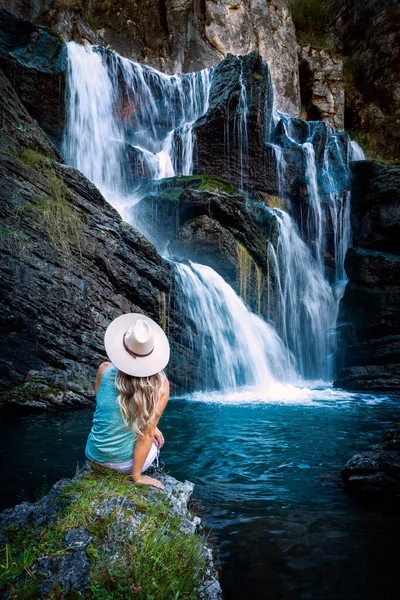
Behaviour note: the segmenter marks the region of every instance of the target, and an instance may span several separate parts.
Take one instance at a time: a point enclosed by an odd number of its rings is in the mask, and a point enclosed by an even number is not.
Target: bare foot
[[[134,483],[138,484],[139,483],[149,485],[156,487],[160,489],[164,489],[164,487],[162,483],[158,480],[153,478],[146,475],[140,475],[140,477],[135,480]]]

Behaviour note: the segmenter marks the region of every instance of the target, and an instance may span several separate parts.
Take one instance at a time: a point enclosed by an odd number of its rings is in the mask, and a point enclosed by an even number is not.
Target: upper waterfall
[[[193,170],[193,157],[194,141],[192,133],[192,124],[207,111],[212,69],[180,76],[169,76],[120,56],[116,53],[96,46],[82,46],[70,41],[68,47],[67,123],[63,140],[63,152],[68,163],[76,167],[96,184],[109,201],[121,212],[126,204],[131,204],[133,191],[145,180],[155,180],[179,174],[190,175]],[[179,135],[179,145],[174,137]]]

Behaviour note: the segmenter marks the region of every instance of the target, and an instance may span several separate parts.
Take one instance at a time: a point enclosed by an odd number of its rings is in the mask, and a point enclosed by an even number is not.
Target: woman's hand
[[[139,483],[149,485],[156,487],[160,489],[164,489],[164,487],[162,483],[158,480],[145,475],[141,475],[133,479],[134,483],[137,484]]]
[[[156,427],[154,434],[154,439],[159,449],[163,446],[165,441],[162,432]]]

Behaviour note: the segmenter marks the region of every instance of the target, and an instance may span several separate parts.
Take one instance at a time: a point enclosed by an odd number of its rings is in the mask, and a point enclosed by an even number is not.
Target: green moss
[[[60,389],[46,385],[28,382],[23,385],[15,387],[7,391],[0,394],[0,402],[3,403],[18,404],[23,405],[29,402],[35,402],[49,404],[54,404],[54,396],[60,395]]]
[[[24,234],[20,229],[11,227],[7,225],[5,225],[0,228],[0,244],[2,248],[17,252],[18,254],[22,254],[26,251],[28,247],[28,243]]]
[[[48,163],[53,159],[37,151],[30,148],[25,147],[19,156],[19,160],[27,166],[36,170],[44,170],[48,167]]]
[[[237,269],[239,284],[239,291],[240,295],[245,302],[249,302],[250,291],[250,287],[253,265],[254,262],[251,256],[245,247],[239,242],[237,242],[237,257],[238,261],[237,265]]]
[[[196,599],[203,584],[207,573],[203,550],[204,538],[198,534],[183,533],[181,518],[174,513],[170,502],[165,494],[147,486],[133,485],[129,477],[99,467],[62,488],[62,497],[66,506],[56,522],[37,530],[30,528],[21,531],[16,528],[5,531],[10,543],[2,552],[2,580],[0,588],[9,592],[11,597],[22,598],[23,590],[31,590],[37,581],[31,572],[32,565],[38,556],[46,554],[57,558],[70,551],[64,545],[65,534],[72,528],[83,527],[91,534],[93,540],[85,550],[91,562],[89,599],[127,599],[133,597],[144,600]],[[125,535],[124,544],[112,562],[105,552],[104,544],[110,542],[115,519],[115,507],[111,514],[98,517],[97,511],[104,501],[120,496],[127,498],[133,506],[122,510],[128,528],[130,518],[141,517],[133,536]]]
[[[160,324],[164,332],[168,331],[167,330],[168,319],[167,302],[167,294],[164,292],[160,292],[159,295],[159,314]]]
[[[83,238],[83,224],[79,215],[71,206],[67,199],[67,190],[63,181],[54,171],[49,157],[29,148],[24,148],[19,157],[20,161],[31,169],[42,172],[50,186],[49,195],[42,195],[36,203],[27,203],[20,206],[18,210],[18,229],[22,230],[24,216],[29,213],[33,213],[39,216],[50,239],[59,245],[65,253],[69,254],[72,248],[81,249]]]
[[[217,176],[213,175],[191,175],[189,176],[180,176],[164,179],[157,182],[150,182],[143,185],[137,192],[138,196],[143,198],[148,195],[152,195],[161,196],[170,202],[179,202],[181,195],[185,189],[189,188],[201,191],[221,192],[233,195],[239,194],[239,191],[225,182]]]
[[[363,149],[367,158],[372,159],[394,166],[400,166],[400,128],[396,117],[387,117],[378,131],[373,131],[361,132],[355,129],[349,130],[348,132],[352,140],[356,141]]]

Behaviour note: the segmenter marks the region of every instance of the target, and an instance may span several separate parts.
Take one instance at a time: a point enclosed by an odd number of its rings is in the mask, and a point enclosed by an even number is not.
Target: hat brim
[[[170,346],[166,335],[160,326],[147,316],[137,313],[130,313],[119,316],[111,322],[106,331],[104,340],[106,352],[111,362],[121,371],[129,375],[139,377],[144,377],[153,375],[163,370],[169,362],[170,354]],[[145,357],[133,357],[126,351],[123,345],[123,337],[126,331],[139,319],[145,320],[151,328],[154,336],[154,348],[151,354]]]

